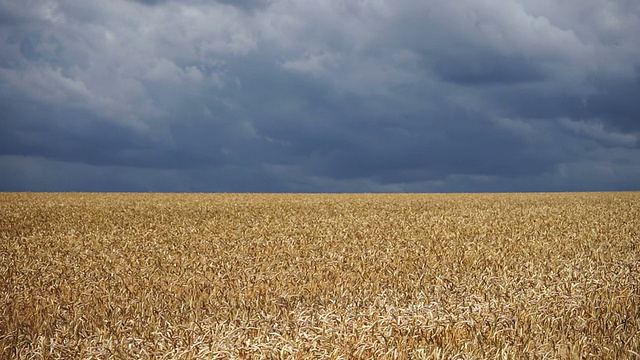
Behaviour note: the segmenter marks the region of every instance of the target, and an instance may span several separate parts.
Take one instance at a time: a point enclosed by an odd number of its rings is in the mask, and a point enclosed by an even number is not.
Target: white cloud
[[[341,57],[340,54],[319,51],[315,53],[306,53],[300,58],[285,61],[282,65],[284,69],[307,73],[311,75],[320,76],[325,75],[341,61]]]
[[[518,136],[534,136],[538,132],[536,128],[530,123],[521,119],[515,118],[495,117],[490,119],[493,124],[499,127],[507,130]]]
[[[208,81],[219,87],[225,80],[221,73],[227,56],[245,56],[257,45],[248,16],[233,7],[214,4],[168,3],[162,6],[146,7],[130,1],[103,2],[94,0],[86,1],[46,1],[42,0],[23,7],[3,3],[3,8],[12,11],[24,20],[22,34],[10,33],[11,28],[0,29],[0,47],[11,49],[12,67],[0,66],[0,75],[5,87],[10,86],[12,91],[39,101],[65,106],[81,107],[118,121],[159,116],[163,113],[164,100],[153,97],[153,86],[195,86]],[[16,35],[31,36],[30,42],[35,42],[32,58],[21,55],[19,46],[15,44]]]
[[[45,65],[46,66],[36,66],[26,71],[15,70],[3,68],[0,68],[0,77],[7,88],[3,91],[8,92],[10,89],[18,93],[23,93],[29,96],[51,102],[77,104],[86,102],[92,98],[91,92],[82,80],[73,78],[63,74],[61,69]]]
[[[165,58],[161,58],[156,60],[145,72],[145,78],[154,81],[167,84],[175,84],[180,82],[183,72],[174,62]]]

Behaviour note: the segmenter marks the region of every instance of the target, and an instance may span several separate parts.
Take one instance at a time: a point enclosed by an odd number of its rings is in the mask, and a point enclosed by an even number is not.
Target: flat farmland
[[[640,192],[620,193],[444,194],[180,194],[0,193],[0,359],[99,359],[122,358],[161,359],[371,359],[509,359],[640,358]]]

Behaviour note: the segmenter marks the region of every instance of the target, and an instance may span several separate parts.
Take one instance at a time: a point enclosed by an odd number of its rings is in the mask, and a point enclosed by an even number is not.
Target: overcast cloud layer
[[[67,191],[246,191],[253,192],[534,191],[639,190],[640,179],[640,2],[636,0],[419,0],[326,0],[322,1],[272,0],[116,0],[110,1],[88,0],[0,0],[0,190]]]

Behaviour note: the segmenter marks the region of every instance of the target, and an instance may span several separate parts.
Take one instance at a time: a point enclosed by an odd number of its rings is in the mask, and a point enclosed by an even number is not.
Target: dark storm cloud
[[[165,2],[168,0],[129,0],[135,2],[136,2],[147,5],[157,5]]]
[[[217,3],[224,4],[232,6],[249,11],[252,10],[264,8],[269,5],[269,0],[181,0],[183,1],[178,0],[177,3],[192,3],[196,4]],[[171,0],[128,0],[130,1],[152,6],[161,4],[165,3]]]
[[[60,0],[23,3],[0,0],[0,172],[0,190],[260,191],[496,191],[636,189],[640,180],[639,117],[640,79],[639,6],[633,1],[572,0],[561,3],[523,0],[356,2],[149,0],[104,2]]]
[[[584,112],[592,116],[596,116],[602,119],[612,126],[623,131],[636,132],[640,131],[640,68],[637,68],[635,77],[630,78],[625,81],[617,81],[609,83],[598,84],[601,91],[587,99],[587,103]]]
[[[185,169],[206,166],[220,166],[229,164],[239,160],[239,150],[232,153],[242,139],[237,136],[233,127],[190,119],[185,119],[180,123],[170,125],[162,136],[150,134],[141,129],[133,128],[124,124],[115,123],[82,110],[57,112],[41,106],[19,107],[16,103],[8,104],[0,104],[0,112],[7,116],[0,121],[3,131],[0,135],[0,152],[5,155],[42,156],[59,161],[78,162],[92,165],[125,166],[144,168],[173,169]],[[23,119],[19,122],[9,121],[19,116]]]
[[[461,57],[457,57],[445,58],[438,60],[434,67],[435,72],[439,77],[445,81],[466,85],[478,86],[496,84],[514,84],[524,82],[530,82],[539,81],[544,79],[544,75],[531,64],[527,63],[525,59],[511,58],[497,54],[485,54],[480,52],[474,54],[473,58]]]
[[[555,159],[549,159],[528,148],[527,139],[492,126],[487,121],[464,114],[442,115],[437,121],[421,118],[381,119],[361,119],[360,126],[340,127],[338,123],[326,128],[302,131],[292,124],[289,128],[298,132],[294,142],[289,144],[291,155],[303,156],[306,161],[301,163],[311,173],[336,179],[371,178],[383,184],[440,179],[450,174],[467,174],[501,176],[516,176],[537,175],[553,169]],[[450,124],[437,124],[441,120]],[[284,138],[294,138],[294,136],[280,136]]]
[[[220,3],[225,4],[241,8],[247,10],[262,9],[269,5],[270,1],[268,0],[214,0]]]

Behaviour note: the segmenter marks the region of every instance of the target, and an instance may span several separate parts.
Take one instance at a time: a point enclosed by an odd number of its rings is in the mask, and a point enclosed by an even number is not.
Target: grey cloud
[[[413,1],[352,3],[286,1],[137,1],[149,9],[130,2],[67,1],[33,2],[32,6],[0,0],[0,165],[2,189],[181,191],[500,191],[624,189],[640,182],[638,79],[640,46],[634,36],[640,29],[638,5],[627,1],[570,1],[559,3],[523,0],[462,2]],[[73,181],[65,175],[71,170],[79,174]],[[598,176],[585,177],[590,170]]]

